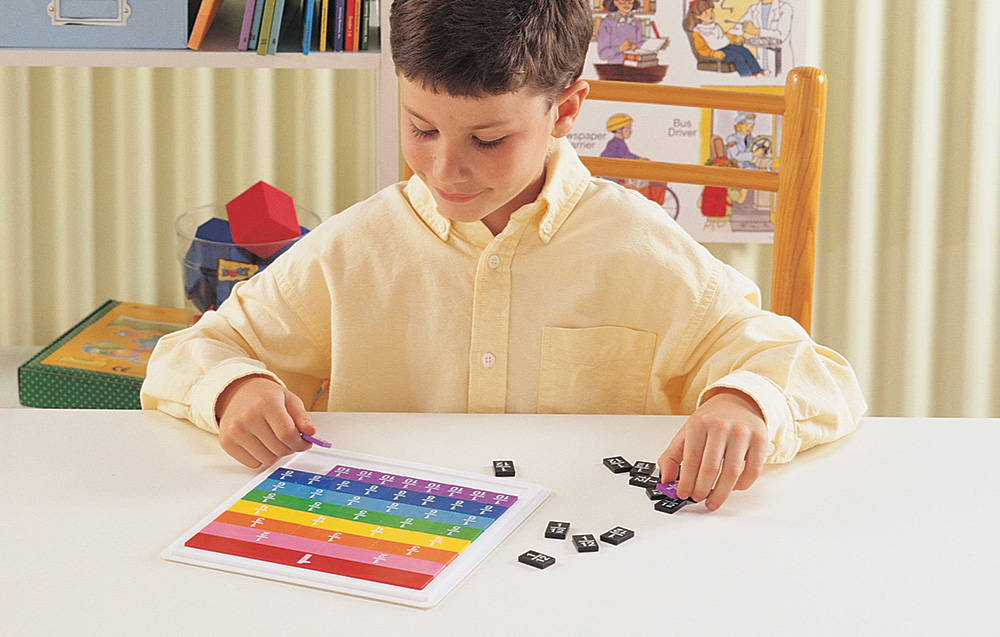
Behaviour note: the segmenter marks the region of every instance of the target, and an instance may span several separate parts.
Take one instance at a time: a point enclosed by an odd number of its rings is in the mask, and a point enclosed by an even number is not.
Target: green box
[[[22,405],[33,407],[73,409],[140,409],[139,393],[151,352],[160,336],[188,326],[188,313],[183,310],[109,300],[18,368],[19,399]]]

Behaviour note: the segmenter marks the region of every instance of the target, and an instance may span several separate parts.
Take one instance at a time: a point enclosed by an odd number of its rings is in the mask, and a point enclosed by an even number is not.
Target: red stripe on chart
[[[198,533],[184,544],[188,547],[278,564],[387,584],[421,591],[434,579],[433,575],[416,573],[301,552],[293,550],[247,542]]]

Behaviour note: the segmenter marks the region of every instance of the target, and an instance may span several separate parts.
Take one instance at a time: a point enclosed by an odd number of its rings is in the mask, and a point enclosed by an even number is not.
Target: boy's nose
[[[446,183],[458,181],[463,177],[466,171],[466,165],[460,150],[451,145],[446,144],[442,144],[435,155],[434,162],[435,175],[440,182]]]

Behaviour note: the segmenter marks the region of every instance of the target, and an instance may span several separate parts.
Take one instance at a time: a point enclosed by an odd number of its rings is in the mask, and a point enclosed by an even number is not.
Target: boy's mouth
[[[434,188],[436,192],[441,199],[450,203],[457,204],[462,204],[473,200],[480,195],[482,191],[470,194],[454,193],[444,191],[438,188]]]

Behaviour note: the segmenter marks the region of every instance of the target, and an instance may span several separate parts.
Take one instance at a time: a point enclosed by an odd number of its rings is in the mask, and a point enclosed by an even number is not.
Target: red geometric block
[[[301,231],[297,218],[292,197],[263,181],[259,181],[226,204],[227,215],[234,243],[264,259],[269,257],[283,247],[284,243],[301,235]]]

